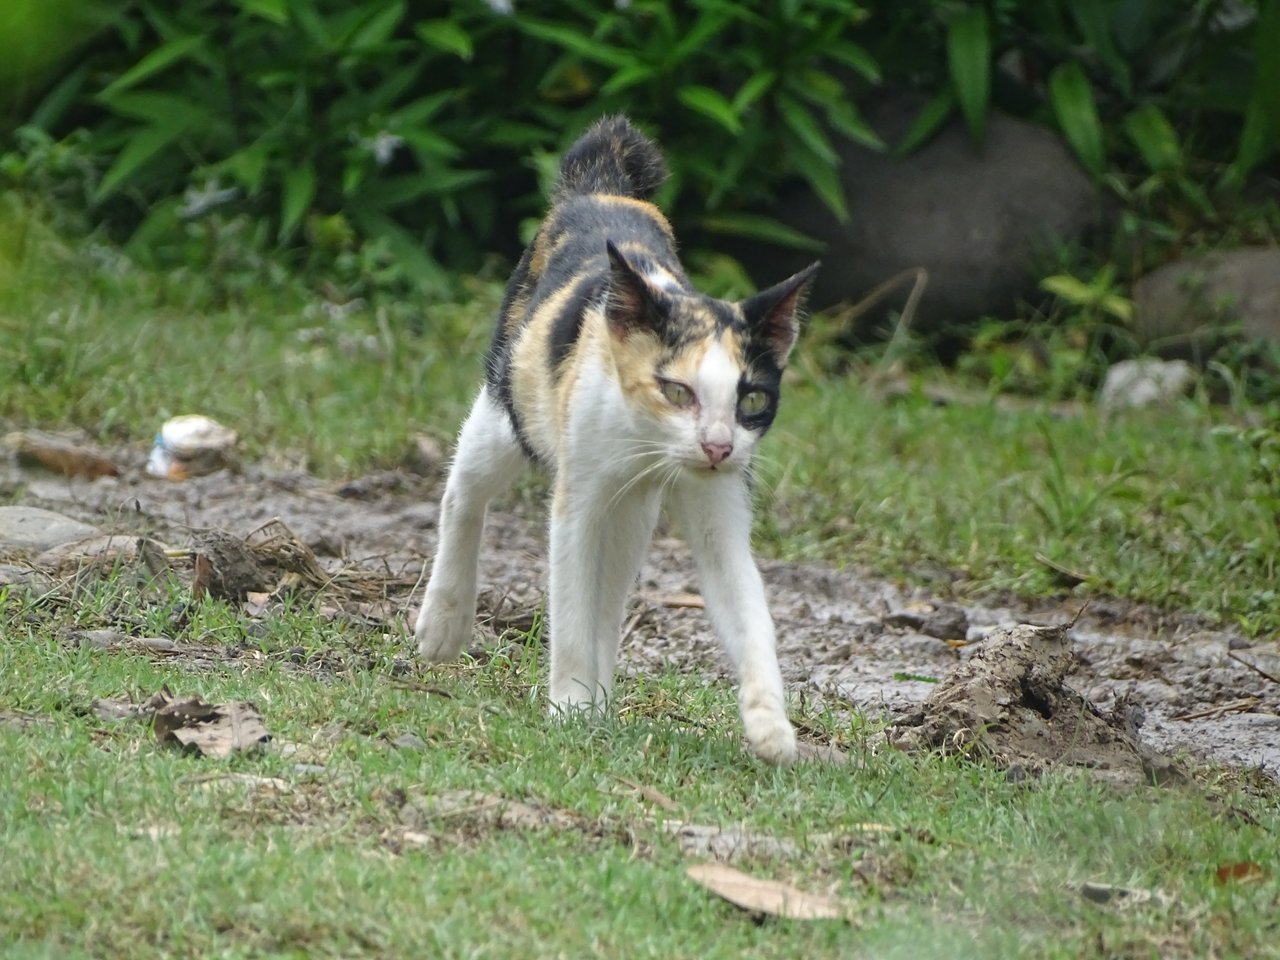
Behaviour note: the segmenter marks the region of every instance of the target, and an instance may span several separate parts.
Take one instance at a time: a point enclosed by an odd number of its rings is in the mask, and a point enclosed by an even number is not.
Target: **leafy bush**
[[[713,0],[569,0],[557,3],[470,0],[431,8],[401,0],[98,0],[97,9],[111,24],[31,107],[23,141],[0,166],[11,182],[34,187],[51,178],[40,157],[75,170],[76,189],[137,255],[194,263],[228,224],[248,218],[240,242],[302,250],[327,272],[441,284],[444,270],[477,270],[491,251],[511,253],[540,214],[559,151],[598,114],[625,110],[660,138],[673,158],[674,177],[662,198],[696,246],[699,230],[812,247],[807,239],[760,214],[778,186],[789,179],[805,179],[836,215],[847,216],[837,172],[841,140],[884,148],[855,107],[882,80],[934,93],[898,151],[915,149],[957,111],[980,140],[992,106],[1057,126],[1085,166],[1120,198],[1121,212],[1113,250],[1121,281],[1205,228],[1225,232],[1221,214],[1250,173],[1274,155],[1280,132],[1280,0],[825,0],[778,0],[762,5]],[[216,229],[192,228],[213,218]]]
[[[372,237],[423,279],[439,278],[434,262],[474,269],[497,239],[515,238],[509,215],[536,216],[559,150],[601,112],[626,110],[653,130],[680,160],[667,197],[688,197],[708,229],[769,235],[786,243],[805,239],[742,209],[787,176],[805,176],[834,210],[844,215],[831,132],[879,146],[831,68],[838,65],[866,84],[879,77],[873,58],[845,36],[861,14],[856,6],[833,0],[772,4],[766,14],[720,0],[615,4],[584,0],[514,13],[499,2],[456,4],[444,16],[422,17],[403,0],[198,0],[177,6],[144,0],[129,5],[85,58],[35,106],[33,119],[55,133],[85,126],[91,133],[81,147],[100,172],[90,200],[144,252],[171,246],[180,223],[218,210],[267,220],[281,243],[305,236],[314,248],[334,254]]]

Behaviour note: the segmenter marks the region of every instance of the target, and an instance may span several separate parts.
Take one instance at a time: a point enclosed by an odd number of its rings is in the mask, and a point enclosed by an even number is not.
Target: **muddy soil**
[[[412,590],[436,538],[438,479],[395,470],[336,485],[295,470],[252,468],[175,482],[147,477],[137,468],[97,479],[76,479],[0,464],[0,493],[9,502],[52,510],[114,534],[151,537],[170,547],[189,547],[209,528],[242,536],[279,517],[327,570],[361,570],[388,583],[400,621],[419,597]],[[1064,684],[1104,715],[1116,717],[1148,749],[1164,755],[1252,768],[1280,780],[1280,649],[1275,641],[1253,644],[1229,629],[1208,627],[1196,617],[1163,614],[1102,598],[1092,602],[1067,635],[1073,651]],[[1077,596],[1054,602],[954,603],[868,575],[856,569],[766,561],[761,564],[778,627],[780,658],[788,685],[813,701],[895,719],[905,719],[954,668],[971,660],[998,627],[1024,623],[1059,625],[1072,621],[1082,602]],[[684,546],[661,528],[636,586],[620,656],[623,674],[676,670],[729,680],[732,672],[698,604],[696,577]],[[491,511],[482,558],[482,604],[497,626],[526,617],[539,603],[546,580],[545,523],[541,508],[517,501]],[[1089,756],[1076,756],[1072,762],[1090,767]]]

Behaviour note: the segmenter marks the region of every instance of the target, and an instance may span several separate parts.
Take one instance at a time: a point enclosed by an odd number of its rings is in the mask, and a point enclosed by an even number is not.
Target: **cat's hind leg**
[[[774,629],[761,576],[750,551],[751,509],[745,477],[741,473],[715,476],[688,476],[675,486],[668,506],[689,545],[696,565],[708,615],[737,672],[739,683],[739,705],[746,735],[755,754],[770,762],[780,764],[794,761],[797,751],[795,733],[786,715],[783,685],[776,654]]]
[[[508,488],[527,461],[505,412],[490,396],[487,388],[480,392],[460,432],[455,457],[446,483],[439,514],[439,542],[425,597],[414,628],[419,655],[434,662],[456,657],[469,640],[476,613],[478,555],[487,504]]]

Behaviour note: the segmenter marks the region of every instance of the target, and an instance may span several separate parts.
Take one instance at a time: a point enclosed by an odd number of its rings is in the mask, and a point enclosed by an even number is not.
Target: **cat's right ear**
[[[610,263],[610,276],[609,289],[606,305],[606,316],[611,333],[620,340],[625,340],[630,334],[640,331],[656,332],[661,321],[662,313],[658,305],[655,292],[644,277],[637,271],[611,240],[606,240],[606,247]]]

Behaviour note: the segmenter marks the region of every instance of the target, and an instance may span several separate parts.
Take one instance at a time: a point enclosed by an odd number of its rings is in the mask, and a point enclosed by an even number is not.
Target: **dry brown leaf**
[[[1215,872],[1215,876],[1217,884],[1225,884],[1230,882],[1243,883],[1249,883],[1258,882],[1266,878],[1267,874],[1263,867],[1256,863],[1246,861],[1221,865]]]
[[[199,603],[209,591],[214,572],[212,563],[206,554],[198,552],[193,555],[193,574],[191,586],[192,600]]]
[[[686,872],[689,877],[718,896],[748,912],[801,920],[834,919],[850,920],[848,908],[838,900],[824,895],[808,893],[785,883],[753,877],[734,868],[718,863],[705,863],[689,867]]]
[[[107,455],[74,441],[48,434],[30,432],[13,434],[5,438],[15,451],[19,465],[38,466],[64,475],[89,479],[119,475],[119,468]]]
[[[256,706],[246,700],[220,705],[209,704],[197,696],[180,701],[174,700],[156,710],[153,725],[156,738],[160,743],[174,743],[213,758],[225,758],[236,752],[256,749],[271,737]]]

